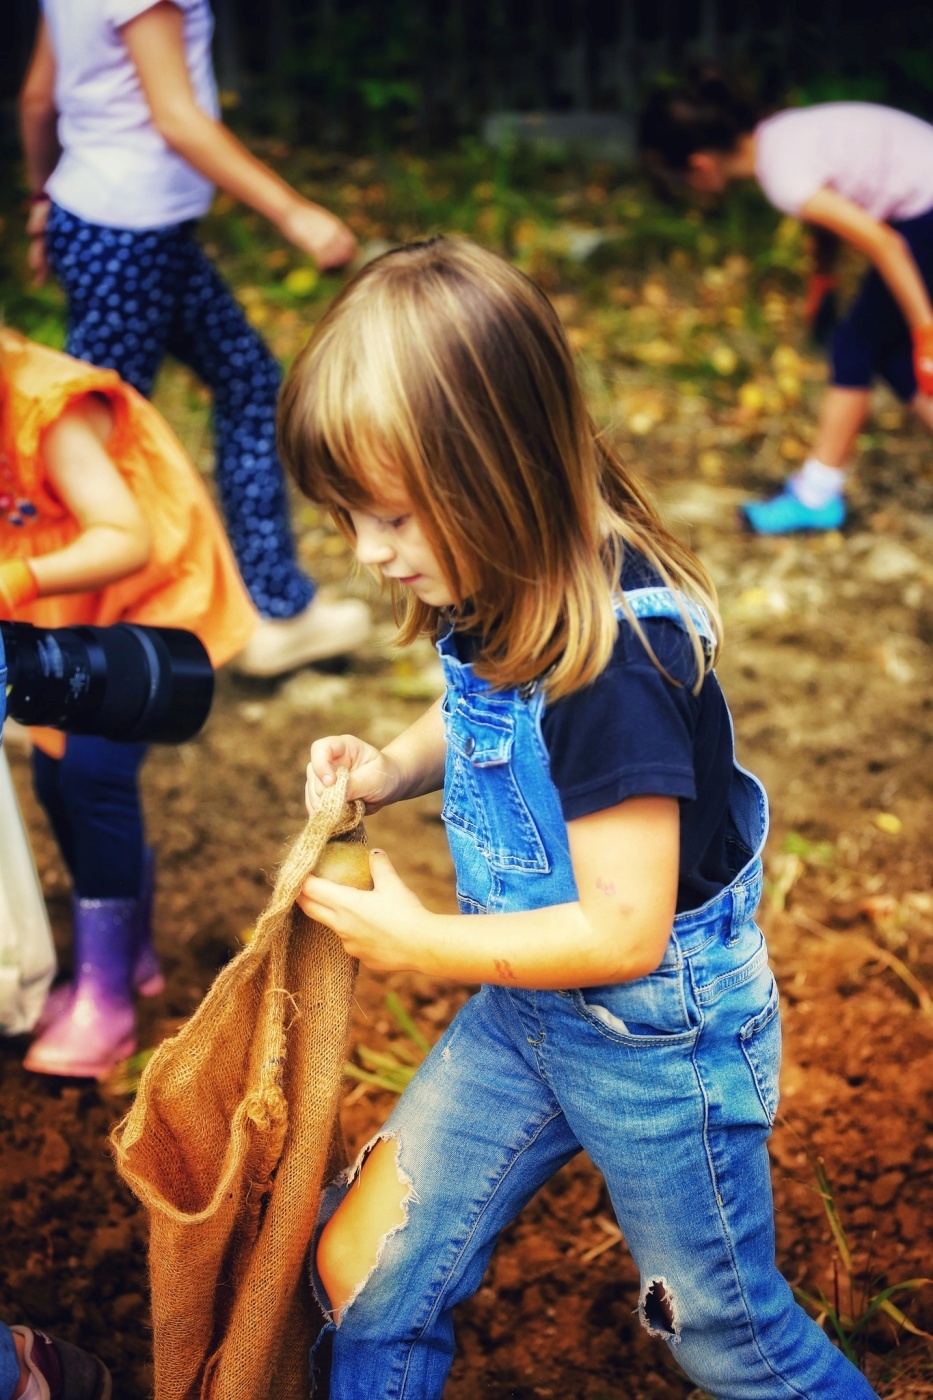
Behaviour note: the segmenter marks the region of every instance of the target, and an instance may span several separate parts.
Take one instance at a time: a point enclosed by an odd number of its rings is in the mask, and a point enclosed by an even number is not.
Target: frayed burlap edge
[[[302,882],[334,836],[363,843],[362,804],[346,805],[344,772],[287,854],[251,942],[221,971],[192,1018],[157,1050],[143,1074],[136,1101],[112,1136],[118,1170],[149,1212],[156,1400],[304,1400],[308,1393],[308,1348],[318,1321],[306,1279],[306,1260],[325,1172],[342,1157],[336,1127],[356,966],[330,928],[307,919],[293,902]]]

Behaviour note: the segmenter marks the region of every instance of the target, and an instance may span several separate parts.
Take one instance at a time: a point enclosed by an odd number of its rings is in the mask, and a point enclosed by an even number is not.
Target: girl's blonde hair
[[[451,613],[456,626],[477,634],[476,671],[498,689],[542,679],[552,700],[594,681],[608,663],[617,633],[614,602],[626,547],[642,555],[668,583],[706,611],[718,646],[720,626],[713,585],[698,559],[666,530],[651,502],[588,417],[560,320],[536,285],[503,259],[471,243],[437,238],[393,250],[366,266],[334,301],[286,378],[279,405],[280,454],[305,494],[328,507],[352,541],[349,512],[405,495],[459,604]],[[401,605],[401,642],[436,633],[447,613],[408,594]],[[697,689],[710,662],[686,608],[682,609],[696,653]]]

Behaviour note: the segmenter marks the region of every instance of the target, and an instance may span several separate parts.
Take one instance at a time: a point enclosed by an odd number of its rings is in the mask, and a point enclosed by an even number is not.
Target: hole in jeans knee
[[[640,1302],[640,1312],[642,1323],[650,1334],[667,1338],[675,1337],[679,1331],[673,1297],[666,1279],[660,1278],[652,1281],[643,1292]]]
[[[364,1147],[356,1164],[347,1172],[348,1192],[322,1232],[317,1248],[317,1267],[331,1305],[332,1316],[339,1322],[346,1308],[353,1303],[379,1264],[387,1241],[408,1223],[408,1204],[415,1196],[412,1182],[399,1165],[400,1143],[397,1137],[382,1136]]]

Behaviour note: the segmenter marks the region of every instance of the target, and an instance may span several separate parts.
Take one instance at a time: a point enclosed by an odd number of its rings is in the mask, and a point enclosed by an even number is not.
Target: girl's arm
[[[923,278],[904,239],[889,225],[874,218],[859,206],[830,189],[821,189],[801,207],[801,217],[831,231],[863,252],[872,262],[886,283],[899,306],[913,335],[918,386],[923,393],[933,393],[933,306]]]
[[[679,804],[673,798],[639,797],[568,824],[568,839],[579,896],[577,902],[520,913],[460,916],[431,914],[400,880],[383,852],[372,852],[373,892],[358,892],[314,876],[307,878],[298,901],[305,913],[335,929],[348,952],[376,970],[409,970],[466,981],[551,990],[638,979],[655,970],[664,956],[675,915],[679,860]]]
[[[30,191],[39,196],[58,161],[60,150],[57,134],[57,113],[54,101],[55,61],[44,18],[40,23],[28,70],[19,94],[18,104],[20,131]]]
[[[309,814],[313,814],[319,804],[323,790],[334,783],[337,768],[343,767],[349,770],[346,800],[363,800],[369,814],[391,803],[436,791],[443,785],[446,745],[440,699],[416,721],[381,750],[351,735],[330,736],[314,742],[311,747],[305,794]]]
[[[112,412],[101,398],[89,396],[76,402],[44,433],[42,445],[48,481],[80,526],[81,533],[67,546],[28,561],[40,596],[96,590],[136,572],[148,563],[152,549],[148,527],[136,501],[105,448],[112,426]]]
[[[812,269],[809,274],[805,300],[804,315],[814,340],[821,345],[828,343],[837,321],[836,295],[839,283],[836,269],[840,244],[839,236],[824,227],[815,224],[808,227],[806,240],[812,261]]]
[[[31,240],[27,262],[39,286],[46,280],[47,272],[44,236],[50,201],[44,195],[45,184],[57,164],[60,153],[57,131],[57,113],[54,101],[55,62],[44,18],[40,23],[29,67],[18,100],[20,133],[30,192],[30,209],[26,228]]]
[[[343,222],[320,206],[305,199],[255,157],[227,129],[198,106],[189,77],[184,48],[184,17],[172,0],[161,0],[120,29],[138,74],[155,126],[167,144],[206,178],[269,219],[286,238],[314,259],[324,269],[343,266],[353,257],[357,241]]]

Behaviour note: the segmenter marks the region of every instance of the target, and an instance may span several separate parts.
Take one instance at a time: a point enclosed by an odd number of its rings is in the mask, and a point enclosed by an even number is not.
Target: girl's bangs
[[[405,472],[400,465],[401,449],[396,445],[399,435],[395,416],[383,396],[368,393],[357,365],[348,366],[343,374],[335,356],[328,366],[329,373],[322,375],[313,398],[313,411],[308,407],[308,420],[304,454],[305,489],[319,501],[341,512],[366,509],[386,499],[386,487],[396,481],[403,487]],[[380,413],[375,402],[384,399]]]

